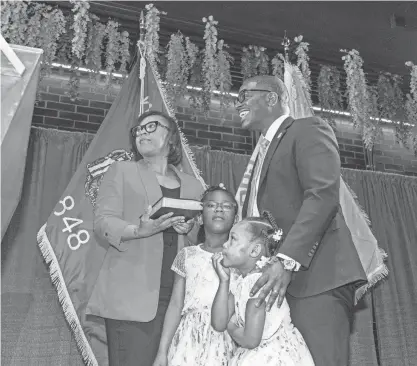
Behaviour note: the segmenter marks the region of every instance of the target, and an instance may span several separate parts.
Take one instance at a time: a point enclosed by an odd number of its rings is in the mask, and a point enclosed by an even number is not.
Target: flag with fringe
[[[139,114],[151,110],[165,112],[175,119],[174,109],[167,101],[166,95],[155,64],[142,56],[140,62],[136,62],[130,74],[126,80],[74,175],[44,226],[38,231],[38,245],[49,268],[51,279],[56,288],[63,311],[72,331],[85,364],[93,366],[104,366],[108,364],[107,343],[103,319],[86,314],[86,308],[107,250],[96,241],[93,229],[93,211],[101,179],[111,164],[115,161],[129,160],[133,157],[130,144],[130,131],[136,121]],[[195,176],[206,187],[196,166],[184,135],[181,133],[183,152],[183,160],[179,168],[184,172]]]
[[[356,290],[355,299],[356,304],[362,296],[373,286],[380,280],[388,275],[388,270],[384,262],[386,254],[378,245],[377,241],[371,230],[369,218],[358,202],[355,194],[341,177],[340,188],[340,203],[346,223],[351,233],[353,241],[365,272],[367,276],[368,282]],[[289,104],[292,117],[296,119],[314,116],[309,87],[306,83],[301,72],[298,67],[287,62],[284,63],[284,82],[289,94]]]

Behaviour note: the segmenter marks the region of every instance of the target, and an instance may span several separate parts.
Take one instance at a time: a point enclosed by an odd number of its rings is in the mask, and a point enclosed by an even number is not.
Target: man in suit
[[[252,296],[258,294],[260,307],[268,294],[267,311],[276,301],[279,307],[286,296],[290,306],[293,322],[303,335],[317,366],[344,366],[348,365],[350,322],[353,311],[355,287],[366,282],[366,276],[341,211],[339,200],[340,174],[340,160],[337,141],[331,127],[320,118],[314,117],[295,120],[289,116],[288,94],[282,80],[271,76],[258,76],[246,80],[241,87],[236,107],[244,128],[261,132],[256,161],[252,159],[253,169],[248,168],[246,174],[248,181],[246,193],[241,194],[242,216],[256,216],[264,210],[270,211],[284,232],[285,238],[273,262],[264,272],[252,290]]]

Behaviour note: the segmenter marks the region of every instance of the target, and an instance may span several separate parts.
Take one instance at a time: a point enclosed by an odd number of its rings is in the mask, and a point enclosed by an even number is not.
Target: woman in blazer
[[[134,161],[113,163],[104,176],[100,188],[96,206],[94,228],[96,234],[105,245],[110,244],[88,306],[90,313],[105,319],[110,366],[151,366],[157,351],[165,313],[170,299],[174,279],[174,275],[170,268],[177,253],[188,239],[195,244],[197,227],[193,228],[193,222],[184,222],[183,217],[172,217],[170,213],[155,220],[149,219],[150,206],[163,196],[179,198],[200,199],[203,189],[201,184],[197,179],[178,170],[175,166],[182,161],[182,147],[179,133],[176,123],[170,117],[158,112],[147,112],[139,117],[137,126],[132,129],[132,145],[138,159]]]

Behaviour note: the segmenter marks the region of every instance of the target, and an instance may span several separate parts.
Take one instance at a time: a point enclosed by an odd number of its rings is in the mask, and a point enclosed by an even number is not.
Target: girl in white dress
[[[219,283],[218,277],[215,272],[212,263],[213,254],[221,251],[224,243],[228,240],[229,232],[236,220],[237,202],[232,194],[221,185],[207,189],[202,198],[203,208],[202,215],[198,218],[204,229],[205,239],[202,244],[183,248],[178,254],[173,263],[172,270],[176,273],[172,296],[166,314],[161,338],[157,356],[152,366],[227,366],[236,347],[227,331],[217,332],[211,326],[211,308]]]
[[[231,230],[229,240],[224,246],[223,252],[213,256],[213,265],[219,277],[219,287],[212,308],[212,322],[213,328],[220,332],[226,329],[239,346],[228,366],[315,366],[312,357],[302,336],[292,323],[288,304],[285,299],[280,308],[273,306],[270,311],[266,313],[265,302],[259,308],[255,306],[256,299],[249,296],[252,287],[261,275],[261,268],[268,263],[269,259],[276,251],[281,241],[282,231],[278,229],[272,217],[267,212],[264,218],[247,218],[235,225]]]

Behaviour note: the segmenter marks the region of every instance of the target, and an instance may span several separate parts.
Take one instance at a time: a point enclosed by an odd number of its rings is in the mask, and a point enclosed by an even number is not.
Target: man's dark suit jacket
[[[282,124],[270,144],[261,171],[257,201],[259,211],[267,210],[273,214],[279,226],[283,229],[285,237],[279,252],[299,262],[302,267],[295,273],[287,292],[294,297],[309,297],[351,283],[364,283],[366,276],[342,213],[339,201],[340,175],[340,159],[337,140],[330,126],[319,118],[313,117],[296,120],[288,117]],[[242,212],[246,211],[247,201]]]

